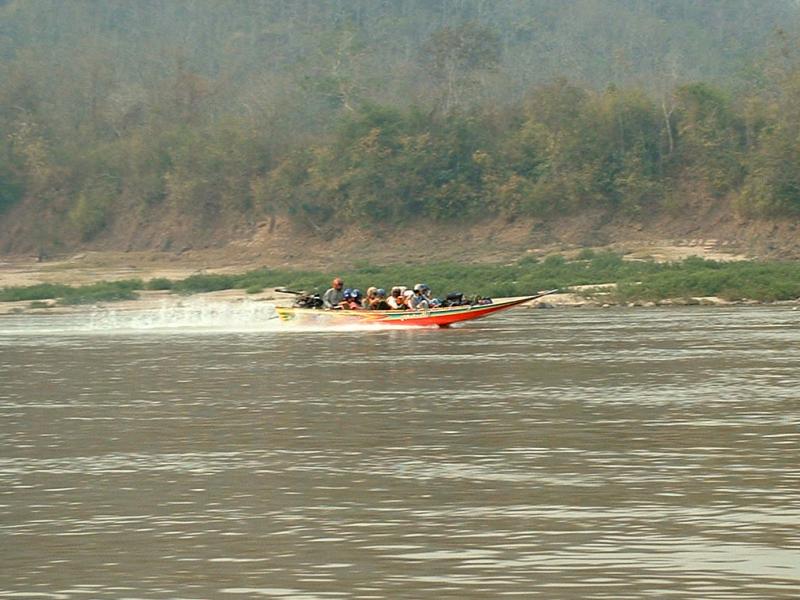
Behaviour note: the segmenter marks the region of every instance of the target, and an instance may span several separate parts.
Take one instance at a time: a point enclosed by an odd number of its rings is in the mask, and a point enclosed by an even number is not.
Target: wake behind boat
[[[555,292],[555,289],[529,296],[498,298],[487,303],[428,308],[416,310],[329,310],[314,308],[280,307],[276,309],[281,321],[307,325],[358,325],[377,324],[383,326],[429,326],[448,327],[453,324],[485,317]]]

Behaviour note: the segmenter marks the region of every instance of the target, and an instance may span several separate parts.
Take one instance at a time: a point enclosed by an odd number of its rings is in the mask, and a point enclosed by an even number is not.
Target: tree
[[[445,27],[433,33],[423,48],[423,63],[432,79],[437,90],[437,99],[440,109],[446,114],[463,106],[466,101],[466,94],[479,83],[478,76],[481,72],[493,70],[500,64],[501,50],[499,37],[491,28],[474,22],[470,22],[457,27]]]
[[[677,113],[676,124],[679,161],[681,167],[694,177],[706,181],[713,193],[722,194],[740,183],[742,174],[741,155],[744,145],[744,124],[733,108],[725,94],[715,87],[704,83],[695,83],[680,87],[676,92],[677,104]]]

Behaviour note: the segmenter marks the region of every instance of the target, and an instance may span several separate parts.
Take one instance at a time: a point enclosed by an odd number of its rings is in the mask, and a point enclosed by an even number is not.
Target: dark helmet
[[[346,299],[350,299],[353,295],[353,290],[349,288],[346,288],[343,293],[343,297]]]
[[[376,291],[376,296],[381,297],[385,297],[386,295],[386,290],[382,288],[378,288]]]
[[[351,293],[351,298],[359,300],[362,296],[362,292],[358,289],[353,289]]]

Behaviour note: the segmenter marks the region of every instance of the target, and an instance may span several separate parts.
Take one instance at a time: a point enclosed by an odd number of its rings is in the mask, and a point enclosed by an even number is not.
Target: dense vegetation
[[[347,285],[365,290],[370,285],[390,286],[403,283],[410,285],[425,280],[440,296],[454,290],[487,296],[509,296],[529,294],[538,290],[567,288],[579,285],[617,283],[617,292],[603,291],[602,302],[632,302],[717,296],[727,300],[779,301],[800,298],[800,267],[797,263],[719,262],[690,258],[678,263],[662,264],[649,261],[626,261],[618,253],[585,251],[571,261],[559,255],[552,255],[541,261],[531,257],[506,265],[431,264],[420,266],[362,266],[343,273]],[[230,289],[243,289],[253,294],[267,288],[284,286],[290,289],[322,292],[328,287],[330,276],[319,272],[279,270],[265,268],[242,274],[200,274],[178,281],[163,279],[104,282],[79,287],[44,285],[0,289],[0,301],[32,301],[55,298],[65,304],[80,304],[136,298],[135,290],[170,290],[174,293],[189,294]]]
[[[622,212],[633,217],[655,210],[679,210],[687,188],[733,203],[743,215],[800,215],[800,71],[792,31],[775,29],[798,21],[800,9],[793,1],[579,0],[570,3],[469,0],[374,2],[368,0],[242,1],[0,0],[0,216],[24,202],[36,216],[33,235],[45,240],[64,238],[91,240],[124,222],[189,221],[196,228],[284,213],[316,230],[331,222],[411,220],[419,216],[446,219],[492,215],[564,215],[591,208]]]

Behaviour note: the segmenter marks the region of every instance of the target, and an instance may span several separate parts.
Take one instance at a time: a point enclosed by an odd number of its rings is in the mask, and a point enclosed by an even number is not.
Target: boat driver
[[[332,283],[332,287],[325,292],[322,299],[323,301],[323,307],[326,309],[336,309],[340,308],[340,305],[344,299],[343,286],[343,280],[337,276]]]

